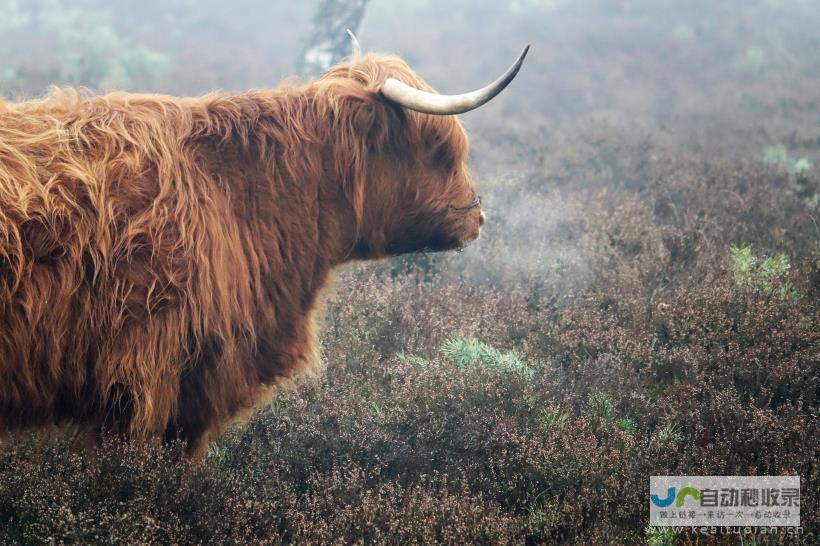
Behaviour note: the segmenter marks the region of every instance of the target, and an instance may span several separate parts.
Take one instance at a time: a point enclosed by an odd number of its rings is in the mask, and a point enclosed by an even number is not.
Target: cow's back
[[[225,357],[252,334],[250,284],[235,281],[250,278],[240,227],[219,184],[203,169],[184,135],[192,130],[193,118],[187,106],[151,98],[126,97],[88,100],[66,99],[0,111],[0,427],[14,427],[68,418],[104,425],[107,421],[126,432],[155,432],[164,426],[175,408],[181,374],[198,354],[216,345]]]

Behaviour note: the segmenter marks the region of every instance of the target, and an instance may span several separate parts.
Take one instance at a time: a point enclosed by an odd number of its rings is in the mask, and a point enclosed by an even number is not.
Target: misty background
[[[566,178],[574,162],[599,166],[593,176],[624,184],[639,176],[637,162],[659,162],[663,151],[677,157],[684,150],[754,161],[792,159],[807,170],[819,162],[820,89],[812,79],[820,70],[820,4],[811,0],[371,0],[357,34],[365,51],[397,53],[440,92],[457,93],[483,86],[503,71],[528,42],[534,46],[516,82],[490,105],[461,117],[472,139],[471,166],[490,219],[483,238],[456,261],[448,257],[424,257],[475,281],[531,283],[548,271],[577,279],[583,272],[580,243],[561,235],[561,223],[568,210],[585,206],[584,199],[566,202],[568,192],[589,182],[580,177],[570,183]],[[110,2],[99,0],[7,0],[0,2],[0,90],[9,99],[35,98],[53,84],[195,96],[218,88],[233,92],[273,86],[297,73],[318,2],[274,2],[255,0],[145,0],[138,2]],[[601,133],[633,147],[645,144],[644,156],[627,158],[614,148],[601,154]]]
[[[561,124],[592,113],[615,113],[668,127],[706,130],[731,122],[738,110],[751,114],[782,112],[817,99],[816,91],[799,85],[800,78],[818,72],[820,6],[811,0],[630,0],[370,0],[358,35],[366,51],[397,53],[442,92],[457,92],[485,84],[510,64],[525,43],[533,43],[532,55],[514,87],[499,98],[491,110],[537,131],[554,132]],[[307,39],[317,2],[151,0],[115,3],[96,0],[5,0],[0,3],[0,45],[3,49],[2,90],[7,97],[31,97],[42,93],[49,85],[73,85],[190,95],[218,89],[240,92],[251,88],[270,87],[297,72],[298,57]],[[485,123],[496,117],[484,109],[463,117],[472,127],[486,131]],[[773,97],[768,105],[749,99],[761,87]],[[816,118],[802,120],[803,129],[816,125]]]

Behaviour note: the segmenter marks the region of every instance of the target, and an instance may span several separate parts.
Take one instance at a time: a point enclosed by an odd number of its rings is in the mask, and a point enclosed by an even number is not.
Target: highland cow
[[[185,439],[192,454],[201,454],[208,441],[227,422],[295,374],[310,373],[317,364],[316,318],[320,297],[334,267],[344,263],[424,250],[439,251],[463,247],[478,236],[485,218],[466,166],[467,138],[455,114],[480,106],[501,91],[517,73],[526,51],[503,77],[481,91],[455,96],[436,95],[401,59],[384,55],[355,56],[309,84],[231,95],[214,93],[196,99],[122,93],[89,98],[73,91],[54,91],[45,100],[0,104],[0,431],[48,423],[72,422],[87,430],[113,432],[129,438]]]

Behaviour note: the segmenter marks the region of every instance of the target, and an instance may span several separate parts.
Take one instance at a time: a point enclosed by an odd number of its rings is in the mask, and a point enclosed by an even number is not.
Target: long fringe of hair
[[[243,407],[249,407],[264,389],[314,365],[316,347],[310,315],[330,263],[318,234],[293,233],[319,214],[315,197],[322,180],[338,179],[358,230],[365,213],[367,156],[389,146],[441,148],[451,156],[467,153],[465,135],[456,121],[404,111],[380,99],[379,86],[390,75],[422,89],[430,88],[397,57],[370,55],[335,67],[324,76],[303,86],[285,85],[272,90],[187,98],[117,93],[92,98],[79,91],[54,89],[44,100],[0,104],[0,428],[51,421],[64,417],[101,424],[113,419],[129,435],[162,432],[187,403],[195,403],[212,430]],[[271,371],[259,372],[261,346],[273,347],[286,334],[304,345],[289,352],[281,349]],[[208,380],[200,378],[186,391],[185,380],[210,360]],[[308,300],[310,309],[284,303]],[[258,174],[254,180],[242,180],[245,172]],[[319,280],[296,282],[294,275]]]

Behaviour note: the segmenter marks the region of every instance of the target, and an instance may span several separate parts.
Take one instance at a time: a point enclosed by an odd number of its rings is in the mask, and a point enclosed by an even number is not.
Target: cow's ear
[[[362,93],[350,93],[339,96],[331,103],[333,116],[334,142],[333,150],[336,170],[340,176],[342,188],[353,209],[357,226],[361,224],[363,213],[367,158],[369,152],[380,149],[385,132],[383,115],[379,111],[384,108],[372,98]]]
[[[350,110],[351,117],[350,121],[353,131],[358,135],[365,138],[371,148],[382,148],[391,137],[396,137],[405,123],[404,115],[400,108],[384,100],[378,94],[371,97],[356,99]]]
[[[346,110],[349,120],[350,126],[357,135],[365,135],[369,133],[373,127],[377,116],[376,111],[376,106],[372,98],[366,97],[352,97]]]

